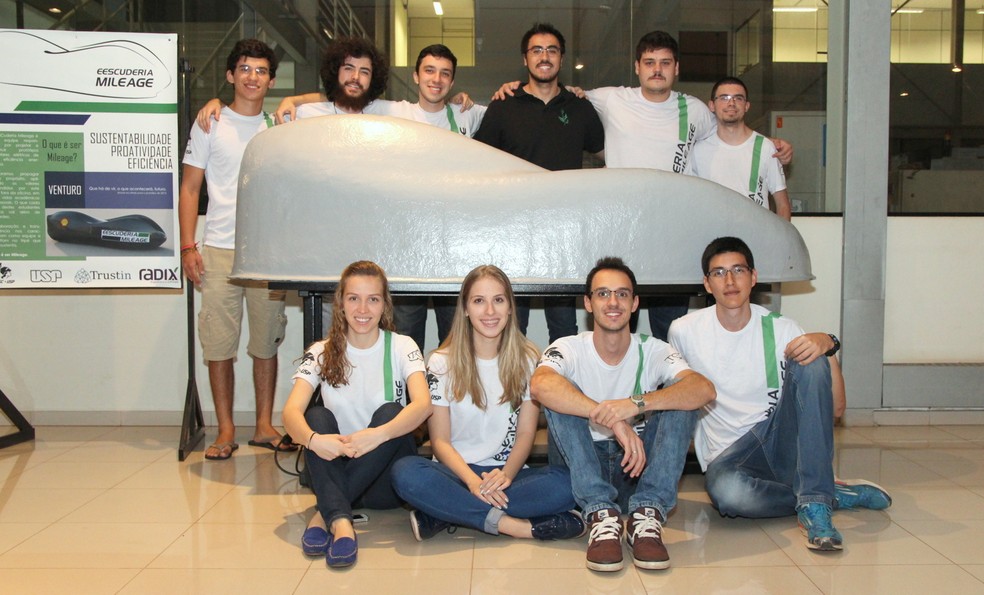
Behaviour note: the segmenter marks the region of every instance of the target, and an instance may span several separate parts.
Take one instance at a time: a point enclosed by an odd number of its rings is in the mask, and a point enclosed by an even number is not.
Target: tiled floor
[[[298,544],[314,497],[275,467],[272,452],[246,446],[248,432],[239,437],[242,447],[229,462],[204,461],[200,450],[181,464],[176,456],[177,428],[40,427],[36,441],[0,450],[0,591],[7,593],[209,593],[427,593],[648,593],[984,593],[984,426],[901,426],[838,428],[836,473],[844,478],[866,477],[891,490],[895,505],[888,511],[837,512],[834,518],[846,541],[844,552],[821,554],[808,551],[792,518],[759,521],[723,519],[708,505],[701,476],[689,475],[682,480],[679,505],[664,531],[674,566],[666,571],[639,571],[630,565],[619,573],[599,574],[584,569],[584,539],[559,543],[537,543],[487,536],[466,529],[417,544],[409,531],[406,511],[370,511],[371,522],[360,526],[360,560],[353,569],[329,571],[322,560],[304,558]]]

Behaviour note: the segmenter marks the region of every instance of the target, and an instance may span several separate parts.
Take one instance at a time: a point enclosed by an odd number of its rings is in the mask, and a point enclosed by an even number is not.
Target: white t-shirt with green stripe
[[[756,131],[741,145],[731,145],[724,142],[716,134],[695,145],[692,155],[693,171],[696,176],[715,182],[738,192],[764,208],[769,209],[768,195],[787,189],[782,166],[776,157],[772,157],[776,151],[773,142]]]
[[[627,398],[633,395],[647,393],[672,380],[680,373],[691,368],[678,351],[659,339],[638,334],[631,335],[630,345],[621,362],[613,366],[604,362],[598,354],[593,342],[593,332],[583,332],[575,336],[564,337],[556,341],[545,350],[538,365],[552,368],[578,387],[583,394],[598,402]],[[589,423],[593,441],[613,439],[613,432],[606,427]]]
[[[717,319],[715,305],[693,312],[673,322],[668,333],[670,342],[686,359],[693,369],[713,381],[717,394],[716,398],[701,410],[695,436],[695,450],[703,471],[721,453],[758,423],[766,419],[774,410],[780,396],[785,373],[785,347],[790,341],[805,333],[796,322],[773,313],[758,305],[751,304],[752,313],[749,323],[740,331],[732,332],[725,329]],[[771,326],[774,339],[769,346],[767,329]]]
[[[395,402],[405,406],[409,403],[407,379],[416,372],[425,373],[425,364],[420,351],[412,338],[383,330],[374,345],[366,349],[359,349],[347,344],[346,355],[352,368],[347,385],[332,387],[321,379],[319,360],[324,348],[324,341],[315,342],[305,354],[302,361],[293,377],[294,381],[302,380],[316,388],[320,386],[324,405],[335,415],[341,434],[345,435],[367,428],[373,414],[378,408],[387,402]]]

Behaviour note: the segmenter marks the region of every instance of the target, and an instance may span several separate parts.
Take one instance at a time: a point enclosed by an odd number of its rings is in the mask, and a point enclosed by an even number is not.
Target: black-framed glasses
[[[735,265],[729,268],[721,267],[717,267],[709,270],[706,276],[715,279],[724,279],[729,272],[735,279],[740,278],[748,274],[751,269],[745,265]]]

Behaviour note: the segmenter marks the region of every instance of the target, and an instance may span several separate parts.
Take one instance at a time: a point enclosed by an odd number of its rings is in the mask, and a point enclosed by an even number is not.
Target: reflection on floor
[[[619,573],[599,574],[584,569],[585,540],[547,544],[492,537],[464,529],[417,544],[409,531],[407,511],[370,511],[370,523],[360,526],[360,558],[354,569],[329,571],[322,560],[303,557],[298,542],[315,499],[275,466],[271,451],[246,446],[247,432],[238,438],[242,446],[229,462],[204,461],[200,450],[183,463],[176,462],[177,428],[40,427],[37,441],[0,450],[0,589],[7,593],[239,593],[538,593],[780,593],[984,593],[984,426],[902,426],[838,428],[836,474],[845,478],[864,477],[878,482],[891,491],[895,504],[889,511],[836,512],[835,523],[846,539],[843,552],[820,554],[807,550],[793,518],[758,521],[723,519],[709,506],[700,475],[684,476],[678,505],[664,532],[674,566],[666,571],[640,571],[629,565]]]

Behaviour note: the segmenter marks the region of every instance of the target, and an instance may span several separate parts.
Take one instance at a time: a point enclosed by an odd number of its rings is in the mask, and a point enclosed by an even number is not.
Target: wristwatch
[[[630,401],[634,403],[639,409],[640,413],[645,410],[645,401],[643,395],[634,395],[630,397]]]
[[[826,357],[830,357],[836,354],[840,350],[841,346],[839,339],[833,334],[828,334],[833,342],[833,347],[824,354]]]

